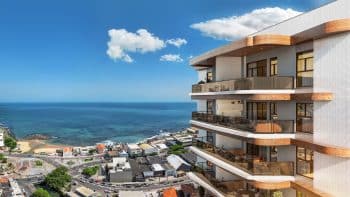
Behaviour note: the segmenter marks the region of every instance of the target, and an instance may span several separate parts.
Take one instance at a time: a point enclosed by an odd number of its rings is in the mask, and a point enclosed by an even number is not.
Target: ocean
[[[117,142],[136,142],[145,138],[159,134],[160,130],[167,132],[174,132],[188,127],[191,113],[195,108],[195,103],[8,103],[0,103],[0,122],[4,124],[10,128],[17,138],[21,138],[34,133],[39,133],[51,136],[50,142],[55,143],[73,145],[90,145],[107,140],[111,140]]]

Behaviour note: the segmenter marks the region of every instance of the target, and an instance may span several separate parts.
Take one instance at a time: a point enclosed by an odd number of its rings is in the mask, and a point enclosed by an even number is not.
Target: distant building
[[[107,157],[111,159],[111,158],[115,157],[118,157],[119,155],[117,151],[108,151],[107,153]]]
[[[182,158],[187,162],[192,165],[196,165],[195,164],[197,161],[197,155],[196,155],[192,152],[188,152],[180,154],[181,159]]]
[[[62,156],[65,157],[72,157],[73,155],[73,148],[71,147],[64,147],[62,151]]]
[[[172,176],[176,177],[177,175],[176,171],[170,164],[166,163],[164,164],[162,164],[162,166],[164,170],[164,175],[165,177]]]
[[[75,192],[81,196],[84,197],[95,197],[100,196],[97,193],[90,189],[86,187],[82,186],[77,188],[76,188]]]
[[[18,184],[14,179],[10,178],[9,179],[9,183],[12,191],[12,195],[10,196],[19,197],[25,197],[25,196],[22,191]]]
[[[156,154],[158,153],[158,149],[154,147],[149,144],[143,143],[145,144],[140,144],[139,146],[142,150],[143,155],[149,155]]]
[[[104,144],[97,144],[96,146],[96,150],[98,154],[100,154],[104,153],[105,149],[106,149],[106,145]]]
[[[165,169],[161,166],[163,165],[157,164],[153,164],[152,163],[151,168],[153,172],[153,176],[158,177],[163,177],[165,173]]]
[[[125,157],[114,157],[112,163],[108,163],[107,166],[108,177],[110,182],[131,182],[133,181],[133,177],[132,170],[130,164]]]
[[[177,197],[177,195],[178,197],[177,192],[175,188],[167,188],[169,189],[165,189],[163,192],[163,197]]]
[[[143,174],[140,168],[139,164],[136,159],[130,159],[129,161],[132,171],[132,173],[134,181],[139,182],[141,182],[145,181]]]
[[[118,155],[120,157],[126,157],[126,158],[130,155],[124,150],[123,150],[119,152]]]
[[[161,164],[166,162],[166,160],[164,158],[157,155],[153,156],[147,156],[146,159],[147,163],[150,164]]]
[[[145,192],[140,191],[119,191],[119,195],[117,196],[122,197],[144,197],[147,196],[143,193]]]
[[[180,157],[176,155],[169,155],[167,158],[168,163],[177,171],[183,171],[187,172],[191,170],[191,165],[185,161]]]
[[[139,168],[142,173],[142,174],[144,177],[145,178],[153,177],[154,175],[154,173],[150,166],[146,164],[139,164]]]
[[[169,149],[167,145],[163,143],[159,143],[161,144],[156,144],[156,146],[159,151],[159,153],[167,153],[167,152]]]
[[[128,153],[131,157],[140,156],[142,155],[142,149],[136,144],[127,144],[127,151]]]
[[[96,147],[92,146],[87,146],[83,147],[79,147],[79,149],[80,155],[84,156],[89,155],[91,150],[95,150]]]
[[[193,136],[191,135],[175,135],[174,138],[177,143],[182,145],[185,146],[191,146],[192,144],[192,140]]]

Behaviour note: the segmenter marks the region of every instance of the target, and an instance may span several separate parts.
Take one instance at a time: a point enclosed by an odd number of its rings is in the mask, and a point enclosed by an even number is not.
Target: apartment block
[[[189,64],[198,72],[198,82],[192,86],[191,98],[197,102],[197,111],[192,113],[191,126],[199,130],[199,137],[193,141],[190,150],[197,155],[196,170],[187,175],[204,189],[206,196],[282,196],[290,197],[325,196],[348,197],[350,192],[350,72],[345,68],[350,68],[350,0],[338,0],[292,18],[221,47],[214,49],[192,59]]]

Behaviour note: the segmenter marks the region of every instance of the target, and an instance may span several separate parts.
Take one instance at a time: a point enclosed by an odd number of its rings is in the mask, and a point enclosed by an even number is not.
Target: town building
[[[182,134],[178,134],[174,136],[174,138],[177,144],[180,144],[186,147],[191,145],[192,144],[192,140],[193,136],[191,135],[186,135],[188,134],[184,135]]]
[[[128,162],[126,157],[115,157],[111,160],[113,160],[113,162],[107,164],[107,168],[108,178],[110,182],[132,182],[133,180],[133,176],[131,167],[129,162]]]
[[[349,196],[350,158],[350,134],[348,130],[350,123],[350,72],[345,71],[349,67],[350,57],[350,0],[337,0],[257,32],[191,59],[190,64],[198,73],[198,82],[192,86],[191,98],[197,101],[197,112],[192,113],[191,126],[198,128],[198,137],[189,149],[197,155],[196,173],[188,173],[189,177],[204,188],[208,195],[220,196],[285,196],[331,196],[344,197]]]
[[[146,196],[144,192],[140,191],[119,191],[119,195],[117,196],[122,197],[144,197]]]
[[[106,145],[101,143],[102,144],[97,144],[96,146],[96,150],[98,154],[103,154],[104,153],[106,149]]]
[[[73,155],[73,151],[72,147],[66,147],[64,148],[63,149],[63,157],[72,157]]]
[[[151,168],[153,172],[153,176],[158,177],[163,177],[165,174],[165,170],[161,164],[153,164],[152,163]]]
[[[163,143],[160,143],[155,145],[158,150],[159,154],[166,154],[167,153],[169,149],[167,145]]]
[[[176,171],[170,164],[166,163],[162,164],[161,164],[164,170],[164,176],[167,177],[171,176],[176,177],[177,175]]]
[[[142,154],[142,149],[136,144],[127,144],[127,151],[129,155],[129,156],[134,157],[143,155]]]
[[[191,165],[185,161],[180,157],[176,155],[169,155],[167,158],[167,162],[177,171],[184,171],[186,172],[191,170]]]
[[[77,196],[88,197],[96,197],[101,196],[96,192],[95,192],[89,188],[82,186],[79,187],[75,189],[75,193],[79,195]]]
[[[141,144],[139,146],[142,150],[143,155],[147,156],[148,155],[158,154],[158,149],[154,147],[149,144],[145,143]]]

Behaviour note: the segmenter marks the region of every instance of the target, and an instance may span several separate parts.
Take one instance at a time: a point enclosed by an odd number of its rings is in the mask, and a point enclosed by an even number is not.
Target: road
[[[117,193],[121,190],[138,191],[147,191],[154,190],[186,184],[191,183],[191,181],[185,177],[180,178],[172,180],[161,182],[152,181],[154,182],[130,183],[125,183],[115,184],[103,182],[101,183],[97,183],[83,177],[79,171],[79,170],[90,166],[103,164],[103,161],[95,161],[93,162],[86,163],[69,168],[69,173],[72,177],[72,181],[79,184],[98,192],[106,196],[106,193]],[[34,184],[41,183],[44,179],[44,175],[39,176],[35,176],[22,179],[17,179],[18,182],[23,189],[30,195],[34,190]],[[55,158],[51,158],[47,156],[43,156],[23,154],[11,154],[10,157],[33,158],[41,159],[52,165],[56,167],[62,166],[62,164],[54,160]]]

